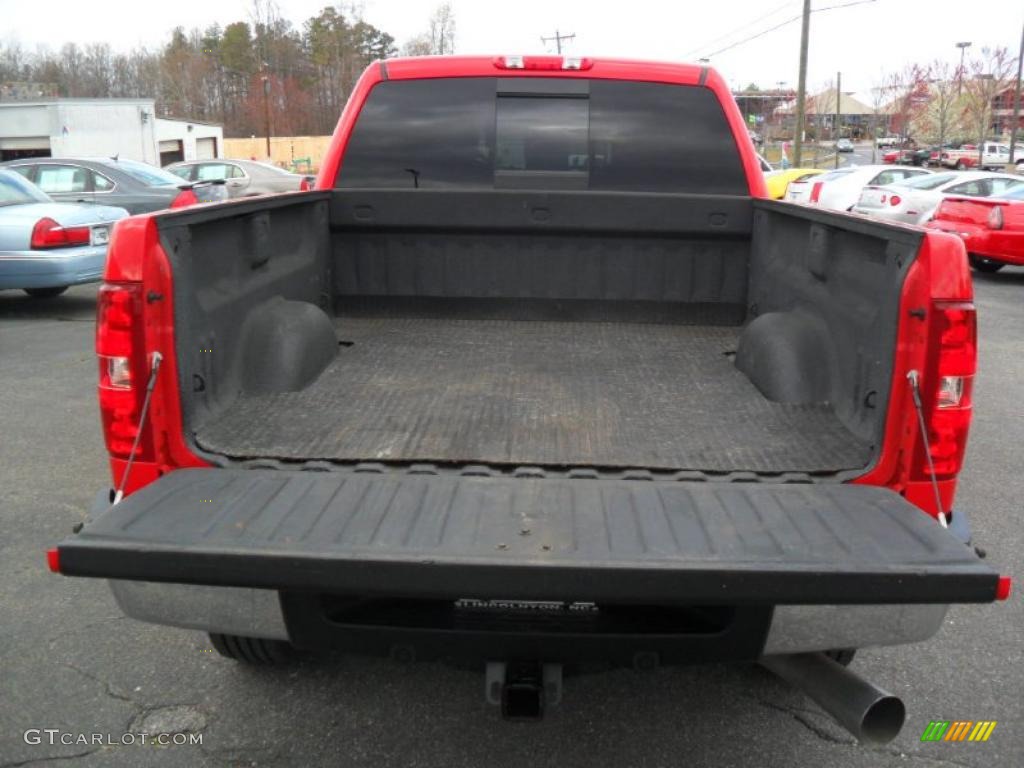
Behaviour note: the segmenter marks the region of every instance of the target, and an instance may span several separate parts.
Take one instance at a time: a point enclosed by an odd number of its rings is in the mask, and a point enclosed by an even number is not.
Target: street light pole
[[[957,93],[958,97],[961,95],[964,70],[964,60],[965,50],[973,44],[968,41],[956,43],[956,47],[960,49],[961,53],[960,65],[958,72],[958,89]]]
[[[1009,160],[1009,165],[1014,165],[1015,161],[1015,145],[1020,121],[1022,82],[1022,68],[1024,68],[1024,25],[1022,25],[1021,43],[1018,55],[1018,64],[1015,93],[1011,118],[1011,130]]]

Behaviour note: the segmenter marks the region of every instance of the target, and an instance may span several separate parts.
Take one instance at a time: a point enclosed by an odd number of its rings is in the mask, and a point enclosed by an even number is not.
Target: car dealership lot
[[[561,766],[650,765],[1008,766],[1024,764],[1024,653],[1022,589],[1018,580],[1009,603],[953,609],[938,637],[923,645],[861,652],[853,668],[906,700],[908,723],[896,741],[884,748],[861,747],[803,696],[756,667],[710,666],[649,672],[643,686],[630,671],[568,678],[563,703],[539,723],[507,723],[484,703],[482,673],[351,657],[306,662],[292,669],[254,672],[213,654],[204,635],[123,620],[104,583],[49,575],[44,552],[81,520],[95,493],[108,480],[94,391],[96,366],[92,346],[95,286],[84,286],[51,301],[32,300],[18,292],[0,293],[0,601],[0,670],[5,684],[0,697],[0,768],[77,755],[70,765],[257,765],[384,764],[466,766],[536,763]],[[976,278],[981,368],[975,391],[976,415],[957,505],[969,513],[977,543],[988,550],[990,562],[1019,579],[1024,570],[1021,500],[1024,495],[1019,446],[1024,442],[1020,397],[1024,366],[1024,268]],[[27,744],[27,729],[59,729],[63,733],[119,736],[151,729],[202,733],[203,746],[120,746]],[[930,720],[998,720],[989,743],[921,743],[918,738]]]

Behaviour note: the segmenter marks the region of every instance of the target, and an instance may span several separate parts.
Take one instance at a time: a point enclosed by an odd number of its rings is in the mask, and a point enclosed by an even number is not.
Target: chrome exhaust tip
[[[904,704],[900,698],[877,687],[821,653],[804,653],[788,655],[766,656],[759,661],[762,665],[793,686],[802,690],[859,741],[867,743],[888,743],[898,735],[905,721],[906,712]]]

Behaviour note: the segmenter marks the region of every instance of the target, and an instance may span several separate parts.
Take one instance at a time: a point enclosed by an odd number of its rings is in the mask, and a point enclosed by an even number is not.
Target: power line
[[[802,18],[803,14],[801,13],[770,28],[711,53],[706,54],[704,58],[710,58],[757,39],[777,30]],[[843,8],[870,3],[874,3],[877,0],[854,0],[851,2],[842,3],[810,10],[811,14],[830,10]]]
[[[769,12],[736,28],[725,34],[711,40],[707,41],[702,45],[685,54],[684,58],[689,59],[709,46],[731,37],[737,33],[747,29],[789,7],[794,4],[791,0]]]

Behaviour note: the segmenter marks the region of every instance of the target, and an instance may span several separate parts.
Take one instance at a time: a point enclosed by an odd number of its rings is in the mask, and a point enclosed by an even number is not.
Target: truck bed
[[[873,465],[884,430],[903,279],[920,245],[921,233],[778,203],[715,195],[660,195],[498,191],[488,195],[442,191],[338,190],[236,203],[161,219],[161,242],[172,264],[178,385],[185,438],[209,463],[227,467],[246,461],[525,466],[752,474],[762,481],[788,472],[842,483]]]
[[[438,462],[702,470],[713,472],[834,472],[864,467],[871,458],[871,446],[848,431],[827,404],[787,404],[769,401],[733,363],[740,327],[626,323],[519,321],[450,318],[336,317],[338,355],[312,383],[299,391],[268,394],[244,394],[196,433],[197,444],[208,451],[236,458],[272,457],[299,460]]]

